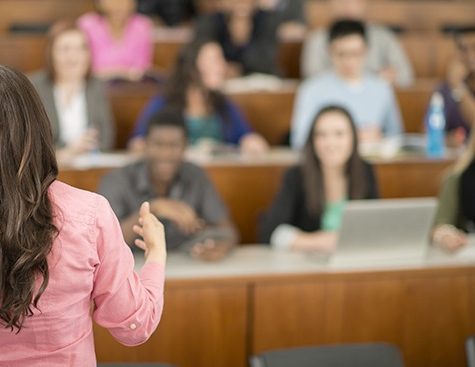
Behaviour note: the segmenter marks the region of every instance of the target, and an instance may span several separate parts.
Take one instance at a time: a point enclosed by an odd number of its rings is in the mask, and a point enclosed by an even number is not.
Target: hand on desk
[[[188,204],[177,200],[159,198],[161,199],[155,199],[151,204],[151,211],[160,218],[165,218],[175,223],[181,231],[188,235],[193,234],[201,230],[205,226],[204,222]]]
[[[150,203],[146,202],[141,205],[139,216],[139,225],[134,225],[133,229],[136,234],[143,239],[135,239],[135,245],[145,251],[145,257],[146,261],[153,261],[164,265],[166,260],[166,246],[164,229],[163,224],[150,212]]]
[[[218,240],[214,239],[207,239],[201,242],[194,244],[190,251],[191,256],[196,259],[213,262],[220,260],[228,254],[233,246],[229,241]]]
[[[311,232],[311,233],[302,231],[295,239],[291,246],[291,250],[312,252],[317,251],[326,254],[330,254],[334,252],[336,248],[338,240],[338,232],[322,231]]]
[[[261,135],[254,133],[250,133],[241,138],[240,143],[240,149],[241,153],[246,154],[261,154],[266,153],[269,149],[269,145],[265,139]]]
[[[437,226],[433,231],[432,236],[432,241],[434,245],[442,249],[450,252],[454,252],[467,245],[468,243],[468,238],[467,234],[459,230],[455,226],[445,224]]]

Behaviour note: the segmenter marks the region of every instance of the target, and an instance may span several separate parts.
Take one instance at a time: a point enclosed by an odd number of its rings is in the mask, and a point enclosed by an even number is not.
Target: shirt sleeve
[[[295,98],[293,113],[292,113],[290,142],[293,149],[299,149],[303,147],[307,139],[312,123],[312,119],[317,110],[320,108],[319,103],[315,97],[319,93],[313,93],[310,89],[311,80],[309,80],[300,87]]]
[[[396,72],[396,85],[403,87],[410,86],[414,81],[414,76],[412,67],[404,50],[399,41],[391,31],[387,30],[386,39],[387,60],[390,67],[392,67]]]
[[[326,33],[321,29],[310,34],[304,43],[302,54],[301,63],[302,77],[307,78],[327,70],[329,66],[327,61],[328,57]]]
[[[402,121],[401,114],[397,100],[394,93],[393,89],[388,85],[388,98],[387,107],[383,123],[383,132],[385,136],[393,136],[401,134],[404,131]]]
[[[445,224],[449,224],[461,228],[461,220],[459,200],[459,196],[460,174],[452,174],[446,178],[439,194],[437,208],[433,224],[435,226]]]
[[[460,195],[459,200],[461,203],[463,217],[467,220],[475,224],[475,160],[463,173],[461,177],[460,188]]]
[[[102,178],[99,185],[98,193],[104,196],[108,201],[113,211],[117,217],[121,220],[132,214],[126,203],[124,199],[124,193],[128,192],[129,188],[124,178],[120,177],[116,174],[119,171],[113,171]]]
[[[104,86],[101,81],[96,81],[96,95],[97,99],[95,100],[97,108],[97,121],[94,122],[99,130],[100,134],[100,147],[102,151],[106,151],[111,150],[115,147],[116,143],[116,135],[115,124],[113,116],[112,110],[109,99]]]
[[[225,205],[210,179],[208,177],[205,172],[201,172],[198,182],[199,187],[201,188],[200,205],[198,210],[198,214],[204,219],[207,224],[218,224],[224,221],[229,219],[228,211]]]
[[[134,38],[134,49],[129,51],[131,51],[134,53],[134,60],[133,67],[139,70],[145,71],[151,68],[152,64],[153,54],[153,27],[152,23],[149,19],[144,16],[135,16],[136,28],[136,34]]]
[[[377,178],[374,169],[372,165],[366,162],[365,167],[366,172],[367,188],[367,195],[364,199],[378,199],[379,197],[379,188]]]
[[[237,145],[242,137],[252,132],[252,130],[249,125],[249,124],[241,112],[235,104],[231,102],[227,102],[228,110],[231,125],[230,129],[231,129],[227,137],[226,142]]]
[[[142,112],[135,125],[131,138],[138,137],[144,137],[146,133],[149,122],[153,115],[159,112],[162,108],[164,104],[164,100],[163,97],[153,97]]]
[[[300,184],[296,178],[296,168],[293,168],[285,173],[281,187],[270,208],[263,218],[260,228],[260,241],[263,243],[270,243],[273,236],[274,243],[282,241],[282,237],[286,237],[282,242],[287,242],[290,236],[289,231],[281,237],[278,233],[273,233],[283,224],[295,225],[295,213],[297,209],[297,186]]]
[[[94,303],[93,318],[100,325],[108,329],[115,339],[124,345],[131,346],[141,344],[147,340],[157,327],[161,317],[163,306],[164,267],[157,263],[146,263],[139,274],[134,272],[134,259],[129,247],[125,244],[119,223],[106,200],[102,198],[97,209],[96,226],[96,240],[98,261],[94,275],[94,285],[92,295]]]

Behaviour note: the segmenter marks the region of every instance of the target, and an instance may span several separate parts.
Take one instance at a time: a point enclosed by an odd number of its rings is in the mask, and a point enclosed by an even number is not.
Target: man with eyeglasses
[[[334,23],[330,28],[327,48],[330,56],[332,67],[330,71],[306,80],[299,88],[295,102],[291,126],[291,144],[293,148],[299,149],[305,144],[315,115],[328,104],[336,104],[346,108],[352,114],[358,129],[358,134],[361,141],[367,143],[379,142],[383,137],[399,135],[403,131],[399,108],[390,84],[380,76],[366,71],[365,66],[368,50],[367,36],[364,23],[353,20],[342,20]]]

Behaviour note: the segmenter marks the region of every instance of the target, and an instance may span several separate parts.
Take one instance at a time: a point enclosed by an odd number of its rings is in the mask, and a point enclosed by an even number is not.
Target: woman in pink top
[[[134,0],[96,0],[98,12],[86,14],[79,18],[78,23],[81,29],[85,31],[89,38],[92,52],[92,58],[93,70],[95,74],[106,79],[140,80],[152,64],[153,50],[153,24],[147,17],[135,13],[136,4]]]
[[[163,227],[150,212],[147,202],[141,206],[139,224],[133,228],[142,239],[136,241],[137,245],[145,249],[146,259],[139,275],[134,272],[134,261],[131,251],[124,241],[119,223],[106,200],[99,195],[76,189],[56,180],[58,173],[49,121],[38,96],[26,76],[0,65],[0,175],[0,326],[0,366],[31,367],[79,366],[84,367],[96,366],[92,328],[92,320],[108,329],[117,340],[126,345],[135,345],[145,342],[154,331],[160,320],[163,304],[164,271],[166,254]]]

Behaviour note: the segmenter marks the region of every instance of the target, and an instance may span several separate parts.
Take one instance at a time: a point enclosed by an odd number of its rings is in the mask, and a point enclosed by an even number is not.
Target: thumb
[[[140,217],[145,218],[149,213],[150,215],[150,206],[149,202],[143,202],[140,208],[139,215],[140,213]]]

